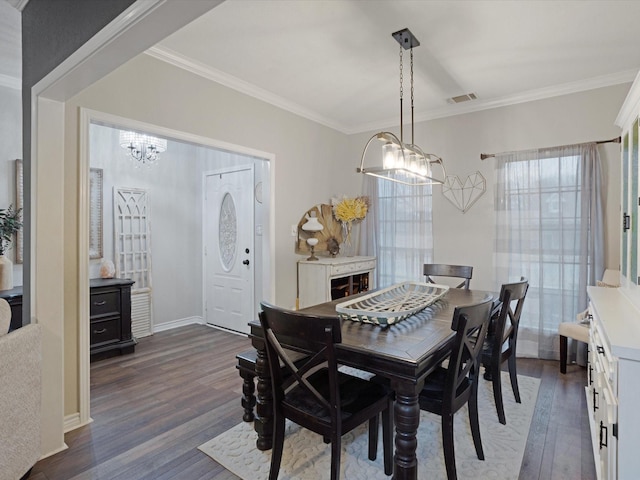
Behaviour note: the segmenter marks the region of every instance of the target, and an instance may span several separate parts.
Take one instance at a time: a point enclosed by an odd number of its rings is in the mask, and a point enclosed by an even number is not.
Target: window
[[[571,320],[586,307],[586,285],[593,285],[602,272],[602,211],[600,203],[600,167],[598,153],[595,144],[511,153],[497,156],[496,209],[496,241],[495,245],[496,279],[499,284],[515,280],[522,276],[528,277],[530,285],[520,324],[518,353],[548,359],[557,357],[557,328],[559,323]]]
[[[361,237],[361,245],[364,241],[364,248],[360,250],[377,257],[376,285],[382,287],[408,280],[422,280],[422,264],[431,261],[433,253],[432,218],[432,190],[430,186],[414,187],[373,177],[365,177],[365,189],[370,199],[372,207],[369,214],[363,223],[364,233]]]

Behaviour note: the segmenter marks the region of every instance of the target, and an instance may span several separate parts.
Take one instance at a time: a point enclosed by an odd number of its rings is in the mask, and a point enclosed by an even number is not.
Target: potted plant
[[[0,290],[7,290],[13,288],[13,263],[6,257],[5,253],[10,247],[14,234],[18,232],[22,226],[21,217],[21,209],[15,210],[11,204],[7,209],[0,209]]]

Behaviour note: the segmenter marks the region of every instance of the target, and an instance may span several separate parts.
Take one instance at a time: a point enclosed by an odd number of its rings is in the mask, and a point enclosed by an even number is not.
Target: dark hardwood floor
[[[29,479],[34,480],[157,480],[238,479],[196,448],[203,443],[242,421],[242,409],[240,403],[242,382],[235,367],[235,354],[248,348],[250,344],[247,338],[199,325],[193,325],[160,333],[141,339],[134,354],[94,362],[91,366],[91,416],[95,422],[66,434],[65,439],[69,449],[36,463]],[[560,375],[558,362],[527,359],[518,359],[519,374],[542,378],[538,398],[520,474],[520,479],[595,479],[584,393],[586,374],[583,368],[570,366],[566,375]],[[510,387],[505,385],[505,394],[511,395]]]

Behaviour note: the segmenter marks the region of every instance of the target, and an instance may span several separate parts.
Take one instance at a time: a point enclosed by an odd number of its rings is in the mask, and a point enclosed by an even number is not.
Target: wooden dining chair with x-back
[[[441,416],[443,449],[448,480],[453,480],[457,478],[453,436],[454,414],[465,405],[467,405],[473,441],[478,459],[484,460],[479,424],[477,395],[480,364],[479,359],[488,329],[494,297],[488,297],[483,301],[477,304],[455,307],[451,327],[456,333],[449,358],[447,367],[440,366],[426,378],[424,386],[419,396],[419,404],[421,409]]]
[[[521,314],[529,284],[526,278],[521,277],[521,281],[502,285],[500,295],[500,310],[497,317],[492,321],[492,330],[485,341],[485,345],[482,355],[482,363],[485,368],[484,379],[492,381],[495,402],[498,416],[500,423],[506,424],[502,395],[501,380],[501,365],[507,360],[512,388],[516,402],[521,403],[517,380],[516,361],[516,346]]]
[[[464,279],[461,283],[455,286],[455,288],[460,288],[469,289],[473,271],[473,267],[471,266],[441,264],[423,264],[423,274],[425,275],[427,283],[439,283],[431,277],[443,277]]]
[[[355,377],[338,371],[335,345],[341,343],[341,321],[336,317],[314,316],[279,308],[263,302],[259,318],[263,330],[271,380],[274,409],[274,425],[272,454],[269,480],[276,480],[280,469],[285,436],[285,420],[289,419],[297,424],[318,434],[331,442],[331,480],[338,480],[340,475],[341,436],[347,433],[365,422],[369,422],[369,459],[376,460],[380,415],[383,423],[384,471],[386,475],[391,475],[393,459],[393,392],[385,386]],[[303,364],[295,364],[289,355],[294,348],[309,354]],[[282,343],[286,343],[288,350],[283,349]]]

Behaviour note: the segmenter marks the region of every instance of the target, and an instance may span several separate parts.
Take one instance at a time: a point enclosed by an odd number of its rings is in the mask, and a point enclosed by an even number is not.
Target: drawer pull
[[[106,304],[108,302],[104,301],[99,301],[101,302],[93,302],[94,306],[102,306]]]
[[[599,345],[597,347],[597,352],[600,354],[604,355],[605,351],[604,352],[604,347]]]
[[[108,330],[105,328],[100,329],[102,330],[94,330],[93,333],[96,334],[102,334],[106,332]]]
[[[608,447],[608,427],[604,425],[603,421],[601,421],[600,424],[600,437],[599,446],[601,450],[604,447]]]
[[[589,367],[589,386],[593,384],[593,368],[590,364]]]
[[[593,393],[593,410],[594,412],[599,408],[597,405],[597,401],[598,393],[594,388]]]

